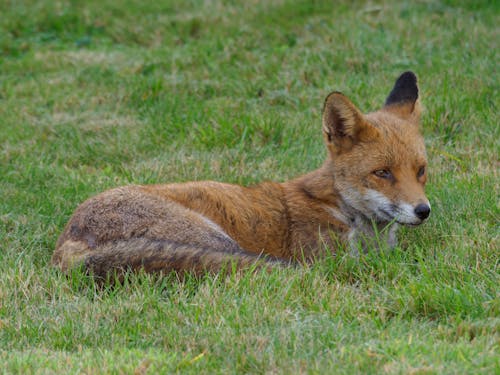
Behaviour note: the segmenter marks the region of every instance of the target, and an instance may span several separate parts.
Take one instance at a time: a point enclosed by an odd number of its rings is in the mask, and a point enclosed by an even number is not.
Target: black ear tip
[[[396,82],[396,85],[403,86],[417,85],[417,77],[415,73],[411,71],[407,71],[403,73],[402,73]]]
[[[400,75],[386,101],[385,105],[390,105],[398,103],[414,102],[417,100],[419,92],[417,82],[417,78],[415,74],[411,71],[406,71]]]

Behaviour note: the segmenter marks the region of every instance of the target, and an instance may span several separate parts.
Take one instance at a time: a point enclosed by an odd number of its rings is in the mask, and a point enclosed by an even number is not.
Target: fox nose
[[[422,204],[419,204],[415,207],[414,212],[417,217],[422,220],[426,219],[429,216],[430,212],[431,209],[430,209],[429,205],[421,203]]]

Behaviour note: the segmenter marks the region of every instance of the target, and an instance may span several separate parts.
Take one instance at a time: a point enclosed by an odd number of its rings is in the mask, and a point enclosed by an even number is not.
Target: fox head
[[[345,96],[338,92],[333,92],[326,98],[323,113],[323,129],[325,141],[328,149],[335,187],[345,205],[355,212],[379,223],[395,222],[405,225],[419,225],[430,215],[430,204],[423,191],[427,177],[427,163],[425,145],[419,130],[420,114],[417,79],[413,72],[405,72],[398,78],[383,107],[375,112],[364,114]]]

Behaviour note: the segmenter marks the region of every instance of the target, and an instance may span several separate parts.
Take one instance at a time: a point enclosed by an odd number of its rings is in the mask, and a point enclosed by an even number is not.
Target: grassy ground
[[[495,1],[352,2],[348,1],[166,1],[0,1],[0,364],[4,373],[155,373],[159,372],[216,373],[492,373],[500,371],[499,183],[498,66],[500,10]],[[265,179],[284,180],[319,166],[325,155],[320,134],[320,113],[323,99],[330,90],[342,90],[365,111],[379,108],[398,74],[410,68],[418,73],[425,112],[422,120],[431,164],[428,194],[434,208],[429,222],[416,230],[402,230],[400,247],[390,254],[368,254],[357,262],[341,254],[309,269],[275,271],[272,275],[238,275],[179,281],[136,276],[123,286],[99,292],[80,273],[67,279],[47,266],[57,237],[76,205],[95,193],[117,185],[208,179],[249,184]]]

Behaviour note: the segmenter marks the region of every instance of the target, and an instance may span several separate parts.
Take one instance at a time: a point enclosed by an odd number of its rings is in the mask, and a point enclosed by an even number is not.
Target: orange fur
[[[424,143],[419,131],[420,110],[415,76],[409,71],[399,78],[384,107],[379,111],[364,115],[342,94],[335,92],[326,97],[323,114],[323,129],[328,156],[322,168],[284,183],[268,182],[248,187],[209,181],[178,184],[124,187],[111,190],[89,199],[77,208],[57,243],[52,262],[65,271],[81,263],[96,275],[103,276],[112,270],[141,269],[151,272],[175,270],[200,272],[220,270],[227,262],[235,262],[239,268],[254,264],[268,267],[290,261],[312,261],[330,251],[335,251],[340,243],[349,244],[355,253],[360,245],[366,247],[374,244],[375,231],[382,230],[386,243],[395,244],[395,230],[399,224],[418,225],[427,218],[431,208],[424,193],[426,178],[426,159]]]

